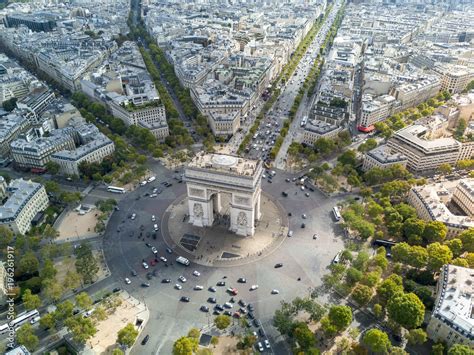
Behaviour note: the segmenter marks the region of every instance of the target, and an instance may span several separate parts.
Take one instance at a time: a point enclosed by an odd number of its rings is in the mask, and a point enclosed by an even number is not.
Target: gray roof
[[[41,189],[43,185],[30,181],[32,180],[26,181],[22,179],[11,180],[8,190],[11,194],[12,193],[4,205],[0,207],[0,222],[6,222],[13,221],[23,209],[27,203],[37,191]]]

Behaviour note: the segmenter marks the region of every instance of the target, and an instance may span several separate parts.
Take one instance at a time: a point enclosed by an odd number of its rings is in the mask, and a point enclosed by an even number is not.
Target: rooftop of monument
[[[251,160],[242,158],[237,156],[220,154],[208,154],[202,153],[195,156],[189,164],[188,168],[196,168],[237,175],[253,177],[257,172],[261,162],[257,160]]]

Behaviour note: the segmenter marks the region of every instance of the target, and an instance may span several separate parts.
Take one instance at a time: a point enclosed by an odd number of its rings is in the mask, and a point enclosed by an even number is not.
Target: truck
[[[176,262],[181,264],[185,266],[189,266],[190,262],[189,260],[181,256],[179,256],[176,258]]]

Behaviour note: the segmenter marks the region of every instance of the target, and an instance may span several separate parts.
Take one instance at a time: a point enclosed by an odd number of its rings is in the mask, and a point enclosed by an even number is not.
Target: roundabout
[[[328,198],[316,190],[306,198],[297,185],[287,182],[293,175],[278,171],[271,184],[267,180],[261,179],[261,198],[262,216],[255,226],[255,234],[251,236],[240,236],[228,230],[229,225],[216,219],[216,224],[212,228],[193,226],[184,216],[190,212],[186,205],[187,187],[174,179],[176,173],[154,163],[151,168],[157,180],[152,183],[124,195],[118,205],[120,210],[113,213],[103,238],[103,247],[106,260],[112,274],[110,278],[111,286],[123,288],[146,305],[150,313],[150,317],[136,344],[131,350],[131,354],[171,354],[173,342],[193,327],[205,330],[212,326],[214,315],[200,311],[201,305],[214,306],[207,303],[209,297],[215,297],[220,305],[232,298],[225,290],[229,287],[238,288],[238,295],[235,300],[241,299],[255,306],[255,315],[260,321],[275,354],[287,354],[288,350],[272,325],[272,318],[281,301],[307,296],[311,288],[321,285],[321,279],[332,259],[342,248],[342,229],[331,219],[331,209],[340,199]],[[192,262],[187,268],[175,262],[178,256],[184,256]],[[162,191],[155,199],[146,195],[156,187]],[[144,347],[139,343],[147,334],[151,337]],[[306,214],[306,228],[301,228],[302,214]],[[152,267],[151,261],[162,256],[167,262],[160,260]],[[190,303],[179,302],[182,296],[189,297]],[[223,193],[221,202],[225,212],[226,197]],[[295,231],[292,238],[287,237],[287,229]],[[154,255],[148,244],[157,248],[158,254]],[[247,284],[241,284],[236,281],[240,278],[246,278]],[[150,265],[148,269],[144,269],[142,265],[143,259]],[[221,287],[216,286],[219,281],[225,281],[227,286]],[[216,293],[207,291],[210,286],[216,287]],[[319,235],[318,241],[311,238],[315,232]],[[125,276],[131,279],[131,285],[124,282]],[[154,239],[154,223],[159,226]],[[259,285],[258,289],[251,291],[250,285]],[[278,289],[280,294],[271,294],[272,289]],[[131,213],[136,213],[136,219],[130,220]],[[175,283],[182,285],[180,290],[174,288]],[[203,286],[203,290],[195,290],[196,285]],[[185,278],[186,282],[177,281],[180,276]],[[140,287],[147,281],[151,287]],[[171,283],[162,283],[162,279],[169,279]],[[163,182],[173,183],[165,188]],[[274,268],[279,263],[284,265],[280,268]],[[200,276],[192,275],[197,270]],[[289,211],[293,216],[288,218]]]

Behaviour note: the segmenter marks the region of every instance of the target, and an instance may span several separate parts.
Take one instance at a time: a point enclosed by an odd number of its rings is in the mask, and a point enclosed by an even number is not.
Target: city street
[[[308,294],[310,289],[321,284],[321,278],[333,257],[342,249],[341,230],[332,220],[331,209],[337,203],[337,199],[328,199],[318,191],[310,192],[310,197],[305,197],[299,186],[285,180],[290,174],[278,172],[272,183],[262,180],[262,189],[281,203],[287,212],[291,212],[290,229],[294,231],[294,236],[288,239],[272,254],[256,262],[251,262],[238,268],[226,267],[206,267],[192,263],[187,268],[174,262],[181,250],[174,250],[172,255],[166,252],[166,246],[160,231],[156,240],[151,237],[138,238],[140,226],[144,226],[143,233],[152,232],[153,224],[150,216],[155,215],[160,224],[164,212],[171,202],[185,193],[185,184],[179,184],[172,178],[174,174],[157,165],[153,169],[157,177],[156,181],[127,194],[119,203],[120,211],[114,213],[108,226],[104,239],[104,251],[108,265],[113,275],[109,283],[115,286],[119,285],[147,305],[151,313],[149,322],[132,350],[132,354],[148,354],[170,353],[173,342],[192,327],[203,328],[212,324],[213,316],[198,309],[205,304],[208,297],[217,297],[217,304],[227,302],[232,297],[224,291],[229,286],[238,287],[239,293],[235,300],[242,299],[255,305],[255,314],[262,322],[275,354],[287,354],[286,349],[271,324],[271,319],[281,300],[291,301],[294,297]],[[151,249],[144,244],[149,243],[158,249],[158,255],[168,259],[167,266],[161,261],[146,271],[142,265],[142,259],[149,264],[153,257]],[[163,191],[157,198],[139,197],[155,186],[163,187]],[[173,288],[181,274],[188,280],[180,290]],[[216,285],[219,280],[226,281],[226,287],[217,287],[217,293],[207,291],[208,287]],[[155,269],[157,276],[148,281],[146,273]],[[150,339],[145,346],[140,345],[141,339],[149,333]],[[180,296],[190,297],[190,303],[180,303]],[[246,284],[237,284],[239,276],[248,279]],[[303,212],[309,216],[304,221],[306,228],[301,228]],[[174,184],[166,189],[161,184],[165,180]],[[200,291],[193,291],[194,285],[202,285],[204,289]],[[252,284],[259,284],[258,290],[248,291]],[[276,263],[283,263],[284,267],[277,269],[273,268]],[[280,294],[272,296],[271,289],[278,289]],[[131,213],[137,213],[135,221],[128,218]],[[201,274],[198,278],[191,274],[197,269]],[[133,282],[127,286],[124,281],[126,276]],[[169,278],[171,283],[160,283],[163,278]],[[138,273],[137,277],[130,276],[133,269]],[[145,282],[150,282],[150,287],[140,287]],[[282,191],[287,191],[288,197],[282,197]],[[317,232],[318,240],[312,239]]]

